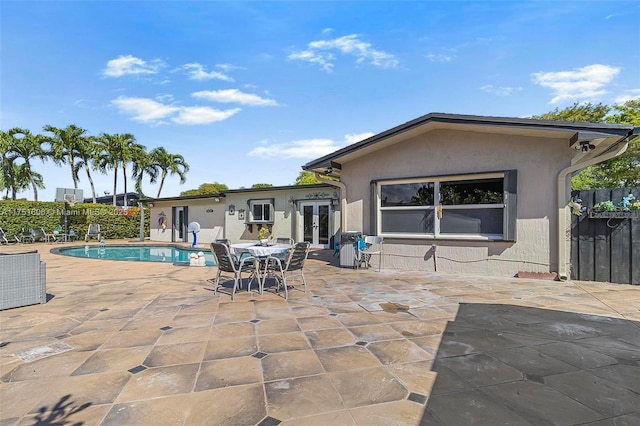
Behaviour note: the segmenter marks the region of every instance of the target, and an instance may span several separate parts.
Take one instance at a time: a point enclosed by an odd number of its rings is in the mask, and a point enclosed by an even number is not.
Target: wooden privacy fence
[[[589,217],[591,209],[597,203],[610,200],[617,206],[625,196],[632,192],[636,198],[635,202],[640,199],[640,188],[618,188],[576,191],[572,191],[573,200],[582,199],[582,206],[588,209],[580,216],[572,215],[571,238],[571,275],[574,280],[597,281],[627,284],[640,284],[640,220],[637,215],[633,218],[622,217]],[[622,214],[618,213],[603,214],[599,216],[631,216],[631,214]]]

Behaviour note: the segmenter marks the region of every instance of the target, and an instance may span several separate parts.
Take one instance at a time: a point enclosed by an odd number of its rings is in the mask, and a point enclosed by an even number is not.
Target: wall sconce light
[[[336,198],[332,198],[331,200],[331,204],[334,208],[339,204],[339,200]]]
[[[229,215],[234,215],[235,213],[235,205],[231,204],[228,207],[228,211]]]
[[[288,199],[288,203],[291,205],[294,205],[295,204],[295,200],[293,196],[290,196],[289,201]]]
[[[582,141],[579,146],[582,152],[587,152],[596,148],[596,146],[588,141]]]
[[[214,200],[214,202],[218,203],[220,202],[220,198],[219,197],[215,197]]]
[[[245,216],[245,210],[243,209],[239,209],[238,212],[238,220],[244,220]]]
[[[154,206],[154,204],[152,203],[148,203],[148,207],[153,208]]]

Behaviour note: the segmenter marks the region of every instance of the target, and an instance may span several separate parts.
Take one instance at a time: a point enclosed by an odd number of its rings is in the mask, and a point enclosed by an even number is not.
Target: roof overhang
[[[600,123],[573,122],[504,117],[495,117],[431,113],[393,128],[314,160],[302,166],[302,169],[332,176],[339,176],[342,164],[400,142],[430,131],[443,129],[476,132],[493,133],[563,139],[573,148],[572,163],[579,162],[600,155],[625,138],[637,135],[639,131],[631,125]]]

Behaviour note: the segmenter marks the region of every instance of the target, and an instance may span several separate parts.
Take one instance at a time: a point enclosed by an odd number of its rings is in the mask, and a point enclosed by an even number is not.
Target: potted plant
[[[627,194],[617,206],[610,200],[597,203],[589,211],[589,217],[594,218],[614,218],[618,219],[631,218],[638,218],[638,214],[640,210],[640,200],[637,200],[633,194]]]
[[[268,244],[270,231],[269,230],[267,226],[263,224],[258,231],[258,239],[261,244],[266,246]]]

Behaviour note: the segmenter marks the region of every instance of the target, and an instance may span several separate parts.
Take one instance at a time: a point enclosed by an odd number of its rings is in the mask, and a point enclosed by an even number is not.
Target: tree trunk
[[[74,161],[73,157],[69,155],[68,158],[69,163],[70,165],[73,183],[74,183],[74,189],[78,189],[78,178],[77,180],[76,175],[74,172]]]
[[[164,181],[166,177],[166,173],[163,173],[161,179],[160,186],[158,191],[157,198],[161,197],[160,196],[161,191],[163,186]]]
[[[90,174],[89,166],[87,164],[85,160],[85,165],[84,165],[86,173],[87,173],[88,180],[89,180],[92,193],[93,201],[94,205],[96,202],[96,195],[95,190],[94,183]]]
[[[127,181],[126,170],[126,166],[123,162],[123,167],[122,165],[123,170],[124,188],[124,195],[123,206],[126,207],[127,207],[128,204],[127,199]]]
[[[116,195],[117,187],[117,177],[118,169],[117,164],[114,168],[114,179],[113,196],[112,200],[113,202],[113,206],[115,206],[117,205],[116,201],[117,199]]]

